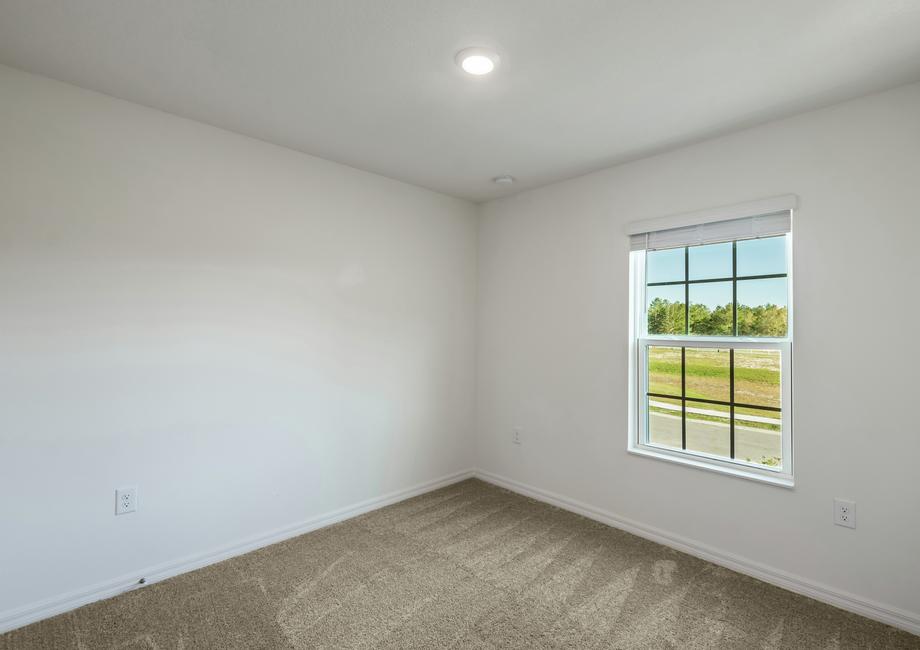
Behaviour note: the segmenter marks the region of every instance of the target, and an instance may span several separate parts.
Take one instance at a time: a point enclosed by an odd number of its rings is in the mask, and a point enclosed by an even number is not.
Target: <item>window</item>
[[[646,230],[642,223],[632,232],[632,363],[630,451],[784,485],[792,485],[791,376],[791,208],[765,213],[704,222],[705,215],[692,215],[696,223],[658,230]]]

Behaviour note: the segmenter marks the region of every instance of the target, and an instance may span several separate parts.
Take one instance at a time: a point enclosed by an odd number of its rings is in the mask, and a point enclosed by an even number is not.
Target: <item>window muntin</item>
[[[791,483],[791,393],[789,309],[788,234],[760,239],[744,240],[639,253],[643,280],[639,285],[637,322],[639,327],[638,358],[639,446],[703,461],[704,465],[742,466],[744,472],[774,476]]]

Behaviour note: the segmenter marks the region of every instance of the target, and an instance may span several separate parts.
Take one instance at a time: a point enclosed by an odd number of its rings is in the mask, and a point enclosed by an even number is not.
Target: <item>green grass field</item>
[[[760,406],[781,407],[781,383],[780,352],[775,350],[735,350],[735,401]],[[686,348],[686,397],[726,401],[730,399],[729,350]],[[650,392],[681,397],[681,350],[677,347],[654,346],[649,348],[648,371]],[[736,414],[745,414],[779,419],[780,413],[748,408],[736,407]],[[690,402],[687,406],[703,408],[710,411],[724,412],[728,416],[729,406]],[[779,430],[778,425],[750,422],[749,426]],[[718,416],[695,415],[693,418],[719,420]]]

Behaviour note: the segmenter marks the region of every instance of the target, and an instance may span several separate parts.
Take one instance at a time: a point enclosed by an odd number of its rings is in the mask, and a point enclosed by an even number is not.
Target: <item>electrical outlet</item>
[[[512,442],[518,445],[522,444],[522,440],[521,429],[517,428],[513,430],[512,437]]]
[[[115,514],[118,515],[128,514],[137,510],[137,487],[135,486],[116,488],[116,507]]]
[[[839,498],[834,498],[834,524],[851,528],[856,528],[856,516],[855,501]]]

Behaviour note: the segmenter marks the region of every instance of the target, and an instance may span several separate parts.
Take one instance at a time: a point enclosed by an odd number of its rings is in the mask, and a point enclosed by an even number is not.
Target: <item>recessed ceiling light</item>
[[[509,185],[515,182],[515,178],[509,175],[503,175],[492,178],[492,183],[503,185]]]
[[[490,50],[483,48],[474,47],[464,49],[457,53],[455,59],[458,65],[467,73],[478,76],[485,75],[493,71],[500,61],[498,54]]]

